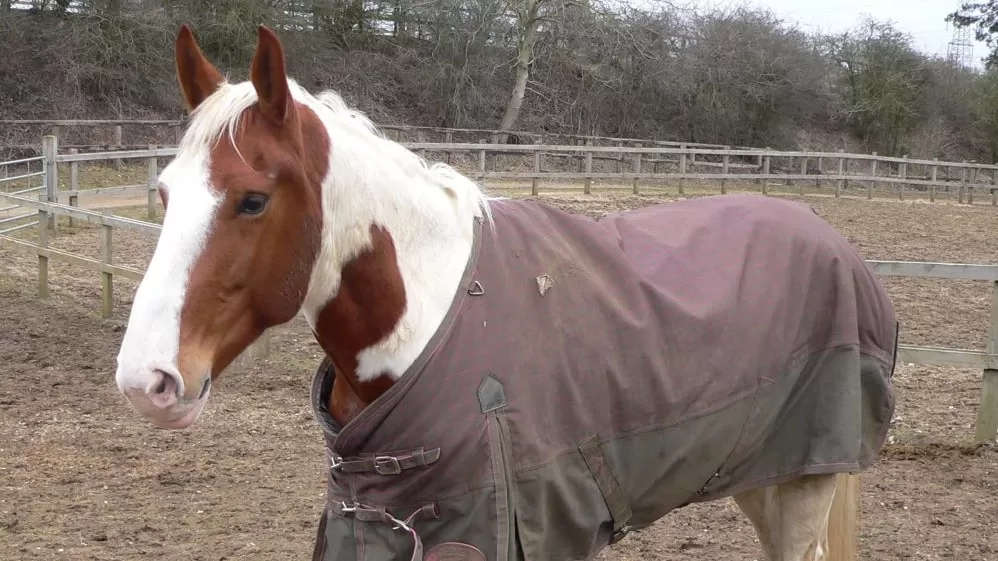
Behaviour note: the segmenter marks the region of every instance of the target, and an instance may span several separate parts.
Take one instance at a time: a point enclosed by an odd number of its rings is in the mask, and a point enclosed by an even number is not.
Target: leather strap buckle
[[[374,458],[374,470],[381,475],[397,475],[402,473],[402,468],[398,458],[391,456],[378,456]]]

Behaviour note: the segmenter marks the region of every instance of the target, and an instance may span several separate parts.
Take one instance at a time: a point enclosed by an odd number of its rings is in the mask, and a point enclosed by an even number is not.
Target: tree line
[[[636,137],[789,149],[846,149],[891,155],[995,162],[998,157],[998,71],[969,69],[918,52],[909,35],[887,22],[864,20],[847,33],[809,34],[763,9],[740,8],[705,10],[670,2],[650,2],[640,7],[612,0],[35,0],[0,0],[0,114],[0,118],[177,118],[181,111],[173,67],[172,46],[179,23],[191,23],[205,52],[234,79],[245,78],[255,44],[257,23],[277,28],[288,51],[289,72],[309,89],[334,88],[378,122]],[[964,14],[963,26],[979,22]]]

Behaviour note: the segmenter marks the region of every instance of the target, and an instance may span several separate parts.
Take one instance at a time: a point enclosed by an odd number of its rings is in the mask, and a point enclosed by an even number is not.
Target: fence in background
[[[45,188],[44,180],[46,161],[45,157],[34,157],[14,160],[0,163],[0,193],[4,194],[21,196],[43,192]],[[26,212],[19,204],[5,204],[0,201],[0,235],[13,233],[37,225],[35,212]]]
[[[542,182],[580,181],[584,193],[589,194],[595,181],[630,184],[633,194],[639,194],[643,184],[669,182],[684,196],[687,181],[720,183],[720,193],[726,193],[730,182],[753,182],[767,195],[773,181],[797,186],[798,194],[804,195],[805,184],[830,184],[830,192],[838,197],[845,191],[865,193],[872,200],[875,186],[888,186],[900,200],[913,191],[928,192],[930,201],[936,201],[938,191],[956,192],[959,202],[973,204],[976,194],[990,194],[991,205],[998,205],[998,165],[901,158],[839,152],[810,152],[749,149],[729,150],[682,146],[678,147],[543,145],[518,145],[475,143],[401,143],[405,146],[422,155],[453,163],[471,178],[481,180],[531,180],[531,194],[538,195]],[[176,147],[149,146],[145,149],[91,153],[59,153],[58,139],[47,135],[43,140],[43,151],[50,184],[58,185],[60,163],[69,166],[69,189],[59,191],[54,195],[74,206],[80,197],[108,194],[146,194],[151,216],[154,211],[158,159],[176,155]],[[146,181],[140,184],[91,189],[80,185],[78,166],[86,162],[131,160],[145,159],[148,170]],[[579,168],[567,172],[569,166]],[[506,169],[499,170],[500,161]]]
[[[58,168],[55,164],[119,158],[143,158],[148,161],[149,183],[119,189],[132,189],[146,193],[150,211],[154,211],[157,168],[155,159],[175,155],[176,148],[152,148],[145,150],[91,154],[59,154],[55,137],[46,137],[41,176],[44,180],[37,200],[27,197],[25,193],[0,193],[0,202],[30,209],[37,214],[38,239],[36,243],[12,237],[8,233],[0,234],[0,240],[37,255],[39,262],[39,295],[48,295],[48,263],[52,258],[99,270],[102,283],[102,317],[110,317],[113,311],[113,276],[142,280],[142,272],[113,264],[113,228],[122,228],[158,235],[162,228],[157,224],[85,210],[56,202],[61,197],[79,196],[89,190],[58,191]],[[908,345],[900,345],[898,359],[903,362],[980,368],[983,372],[981,400],[977,414],[975,442],[994,440],[998,431],[998,265],[878,261],[868,261],[878,275],[986,281],[990,283],[992,297],[987,349],[977,350]],[[58,216],[99,224],[101,228],[101,260],[95,260],[48,248],[49,237]],[[933,183],[915,183],[929,186],[948,185],[937,178],[940,166],[955,166],[963,170],[984,169],[995,173],[996,166],[869,157],[864,155],[759,151],[753,150],[747,156],[761,156],[765,172],[767,158],[782,157],[811,158],[850,158],[871,163],[874,171],[858,180],[896,182],[913,180],[902,172],[899,177],[880,176],[875,172],[878,162],[933,165]],[[543,152],[570,153],[580,150],[578,146],[447,145],[422,144],[412,146],[418,150],[458,151],[469,150],[479,155],[478,173],[485,177],[505,177],[522,172],[488,172],[483,162],[488,151],[520,150],[533,155],[535,163]],[[732,151],[695,149],[633,148],[630,153],[635,154],[638,170],[643,155],[650,154],[678,157],[680,168],[691,163],[698,154],[708,152],[730,157]],[[708,175],[713,179],[730,179],[736,177],[785,179],[786,174],[654,174],[654,178],[664,177],[697,178]],[[559,172],[548,173],[533,171],[515,177],[541,178],[569,176],[586,179],[586,193],[595,175],[591,173]],[[269,352],[269,336],[265,335],[250,352],[250,356],[262,356]],[[587,163],[597,154],[615,153],[613,148],[586,147],[583,154]],[[977,184],[963,181],[959,183],[972,194],[974,187],[985,187],[995,193],[993,182]],[[839,173],[825,178],[838,181],[857,180],[856,176]],[[628,173],[602,173],[597,176],[637,178],[645,177]],[[807,174],[790,174],[791,178],[814,178]],[[12,163],[31,163],[38,159],[30,159]]]
[[[0,204],[6,204],[5,209],[30,210],[17,215],[20,220],[35,217],[33,221],[0,231],[0,241],[22,250],[35,254],[38,259],[38,295],[45,299],[49,294],[49,264],[52,259],[95,270],[100,273],[102,298],[101,317],[105,319],[112,317],[114,310],[114,276],[122,277],[139,282],[145,273],[136,269],[114,264],[113,238],[115,228],[159,236],[162,227],[157,224],[74,207],[56,202],[57,194],[51,182],[51,167],[47,167],[41,174],[43,186],[11,192],[0,192]],[[101,227],[101,259],[94,259],[48,247],[59,216],[79,221],[97,224]],[[270,349],[270,333],[264,333],[243,355],[240,359],[268,356]],[[27,229],[32,226],[37,227],[37,238],[34,242],[10,236],[14,231]],[[20,163],[25,162],[0,162],[0,167]],[[40,192],[34,199],[27,195],[33,192]]]
[[[729,181],[755,181],[766,195],[770,180],[797,184],[799,194],[803,194],[805,183],[813,181],[817,187],[824,182],[834,182],[834,193],[837,198],[852,183],[865,183],[867,198],[873,199],[874,185],[884,184],[897,189],[898,198],[903,200],[907,189],[929,190],[930,201],[935,201],[938,188],[957,190],[960,202],[972,203],[976,191],[991,192],[993,205],[998,205],[998,165],[888,157],[871,154],[849,154],[842,152],[781,151],[760,149],[716,149],[684,146],[678,147],[537,145],[402,143],[419,154],[441,153],[448,162],[454,154],[474,154],[478,156],[478,168],[465,171],[475,179],[531,179],[533,195],[537,195],[541,180],[582,180],[584,193],[590,194],[593,180],[631,182],[634,195],[640,193],[640,182],[652,180],[673,182],[682,196],[686,180],[719,182],[721,194],[726,193]],[[495,163],[490,170],[487,161],[489,154],[509,156],[533,156],[533,168],[499,172]],[[545,171],[542,157],[575,158],[580,169],[576,171]],[[826,164],[829,160],[835,164],[831,171]]]
[[[583,182],[585,192],[589,194],[593,181],[631,182],[633,192],[639,193],[641,181],[674,181],[682,196],[686,181],[718,181],[723,194],[729,181],[755,181],[765,195],[771,181],[795,183],[801,195],[807,182],[813,181],[816,188],[833,181],[835,196],[857,182],[866,187],[868,198],[873,198],[874,186],[885,185],[897,190],[898,199],[904,199],[906,190],[927,190],[931,201],[935,201],[937,189],[956,190],[960,202],[972,203],[976,192],[992,193],[992,204],[998,204],[998,166],[971,162],[948,162],[839,152],[787,151],[671,141],[518,131],[500,132],[493,130],[384,125],[385,133],[421,154],[436,153],[450,163],[455,156],[478,160],[478,166],[467,166],[463,171],[477,179],[530,179],[534,195],[541,181],[576,180]],[[56,140],[56,154],[60,150],[58,132],[60,128],[110,126],[115,129],[115,151],[78,155],[78,161],[112,160],[119,169],[122,162],[156,150],[160,157],[173,156],[175,148],[128,145],[121,143],[121,127],[125,125],[167,126],[173,129],[171,147],[178,143],[185,120],[21,120],[0,122],[50,127]],[[534,162],[524,161],[500,171],[500,159],[531,157]],[[60,149],[79,150],[82,146],[67,146],[64,142]],[[71,162],[69,153],[59,157],[59,162]],[[466,142],[452,142],[456,138],[464,138]],[[563,144],[546,144],[545,141],[557,141]],[[131,185],[130,190],[138,190],[141,186]],[[69,191],[79,190],[74,184]],[[575,166],[568,172],[566,165]]]

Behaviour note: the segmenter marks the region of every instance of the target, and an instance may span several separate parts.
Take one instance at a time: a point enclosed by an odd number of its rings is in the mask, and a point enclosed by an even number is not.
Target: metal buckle
[[[374,459],[374,468],[377,473],[383,475],[397,475],[402,473],[402,468],[397,458],[390,456],[376,456]]]
[[[609,541],[609,545],[615,544],[621,540],[631,531],[631,527],[626,525],[621,528],[613,533]]]
[[[343,459],[337,455],[330,454],[330,470],[334,470],[339,468],[343,464]]]
[[[344,501],[340,501],[341,507],[341,512],[345,514],[352,513],[356,512],[359,508],[355,503],[349,505]]]

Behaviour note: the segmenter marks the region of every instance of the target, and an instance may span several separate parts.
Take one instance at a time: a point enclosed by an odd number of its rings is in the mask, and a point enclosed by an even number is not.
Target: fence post
[[[899,200],[904,201],[904,193],[906,184],[907,174],[907,161],[903,161],[900,165],[900,175]],[[906,154],[902,156],[903,160],[908,160],[908,155]]]
[[[964,192],[966,187],[967,173],[966,167],[961,167],[961,177],[960,184],[958,188],[958,203],[961,204],[964,202]],[[963,160],[963,163],[966,164],[968,160]]]
[[[937,181],[938,165],[934,163],[931,167],[931,174],[930,197],[930,202],[935,202],[936,191],[937,185],[936,186]],[[938,158],[934,158],[933,161],[938,163]]]
[[[632,191],[634,195],[639,195],[639,179],[636,175],[641,173],[642,161],[642,152],[635,153],[634,162],[634,168],[635,176],[633,182]],[[636,145],[637,148],[641,148],[642,146],[639,142]],[[995,176],[998,177],[998,174]]]
[[[78,206],[78,197],[77,193],[79,192],[79,162],[74,161],[70,163],[70,190],[74,193],[69,196],[68,204],[71,206]],[[74,227],[74,218],[70,215],[68,218],[68,227]],[[70,148],[69,153],[74,155],[78,153],[78,148]]]
[[[49,227],[49,213],[45,210],[38,210],[38,245],[40,249],[38,255],[38,293],[40,298],[47,298],[49,294],[48,285],[48,271],[49,259],[47,253],[43,254],[44,250],[48,247]]]
[[[182,127],[179,125],[174,125],[174,129],[175,145],[179,146],[182,138]]]
[[[800,173],[802,177],[800,181],[799,191],[802,195],[803,191],[803,185],[806,178],[809,163],[809,159],[805,156],[801,158]]]
[[[483,148],[479,153],[479,166],[480,180],[484,183],[486,171],[486,150]],[[478,144],[485,144],[487,140],[483,139],[479,139]]]
[[[156,204],[158,177],[158,159],[155,153],[158,147],[154,144],[150,144],[149,149],[152,153],[147,162],[148,185],[147,186],[147,219],[154,220],[156,216]]]
[[[106,270],[102,267],[101,276],[102,295],[101,318],[106,319],[112,317],[113,311],[113,276],[111,272]],[[112,264],[112,253],[113,227],[107,224],[101,224],[101,261],[104,266]]]
[[[998,369],[984,368],[982,384],[982,393],[977,417],[975,435],[975,443],[994,441],[998,432]],[[992,355],[998,353],[998,282],[992,282],[990,326],[988,336],[987,352]],[[996,366],[992,363],[987,366]]]
[[[974,190],[974,186],[977,182],[978,170],[977,168],[973,168],[971,174],[971,179],[967,186],[967,205],[973,205]],[[975,164],[976,160],[970,162]]]
[[[765,155],[760,153],[757,157],[757,162],[756,167],[760,174],[765,172],[762,171],[764,164]],[[761,178],[755,178],[754,183],[761,186],[764,194],[766,193],[764,187],[767,180]]]
[[[721,194],[727,194],[727,180],[726,178],[729,172],[729,168],[730,156],[728,153],[724,153],[722,161],[722,169],[721,190]],[[729,146],[725,146],[724,149],[729,150],[732,148]]]
[[[120,150],[122,146],[123,142],[122,137],[122,125],[115,125],[114,132],[114,137],[113,141],[115,150]],[[114,160],[115,168],[116,170],[120,171],[122,166],[122,160],[118,158]]]
[[[768,184],[771,165],[771,157],[768,153],[763,156],[763,164],[762,172],[763,176],[762,183],[762,195],[768,195]]]
[[[843,173],[847,175],[847,177],[850,172],[850,168],[851,158],[845,158],[843,169]],[[847,190],[849,189],[849,181],[848,177],[843,180],[843,188]]]
[[[541,171],[541,155],[540,151],[534,151],[534,173],[538,175],[535,175],[532,179],[532,184],[531,193],[533,196],[537,196],[539,192],[538,186],[539,182],[539,177],[538,177]]]
[[[585,161],[585,170],[586,176],[584,186],[584,194],[591,194],[592,175],[592,152],[587,151]],[[588,140],[587,143],[588,146]]]
[[[679,146],[682,151],[680,154],[679,171],[680,174],[686,174],[687,170],[687,145],[683,143]],[[680,196],[684,195],[684,188],[685,178],[680,177],[678,181],[678,193]]]
[[[839,178],[836,183],[835,197],[837,198],[840,197],[840,192],[844,186],[844,178],[842,178],[845,170],[844,167],[845,160],[841,155],[838,159],[838,172]],[[839,151],[840,154],[844,153],[844,149],[840,148]]]
[[[992,206],[998,206],[998,167],[992,170],[993,174],[991,192],[991,202]]]
[[[48,135],[43,137],[42,142],[45,170],[45,189],[44,200],[47,202],[58,202],[58,166],[56,159],[58,152],[58,138],[54,135]],[[56,228],[55,220],[48,220],[47,225],[48,229],[54,232]]]
[[[805,180],[801,179],[798,183],[798,187],[797,191],[799,196],[804,196],[804,186]],[[789,175],[793,176],[793,164],[792,157],[790,157],[790,162]],[[802,170],[806,171],[807,162],[807,158],[805,157],[802,164]],[[787,180],[787,184],[792,186],[793,180],[788,178]]]
[[[449,130],[445,132],[445,143],[450,145],[453,141],[453,132]],[[451,166],[451,154],[450,150],[445,152],[446,163]]]
[[[878,163],[877,156],[877,152],[872,152],[873,159],[871,161],[871,180],[868,185],[867,194],[868,200],[872,200],[874,187],[877,181],[876,182]]]

